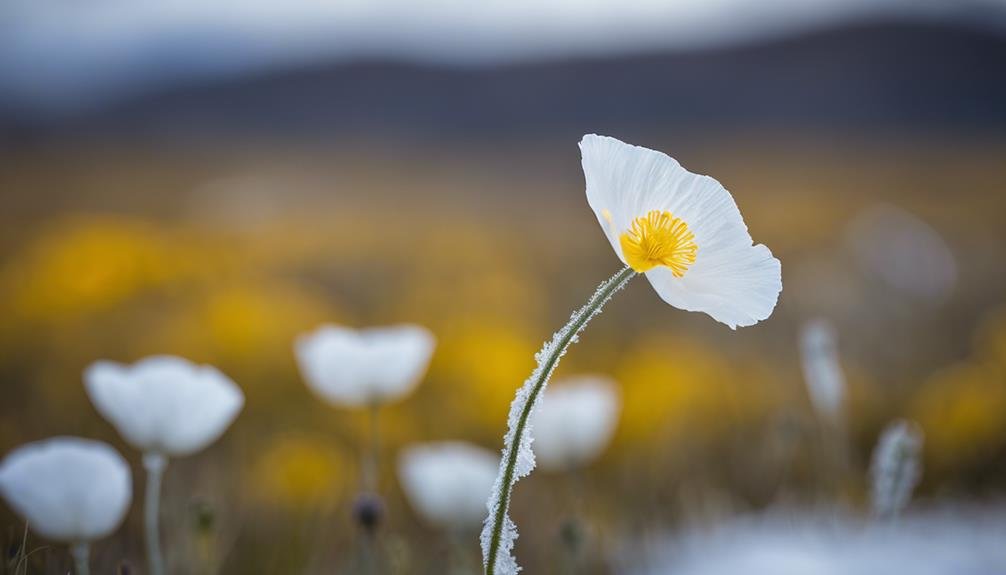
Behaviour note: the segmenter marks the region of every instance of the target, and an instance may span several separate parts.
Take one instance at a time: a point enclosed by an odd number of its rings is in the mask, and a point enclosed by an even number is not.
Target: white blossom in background
[[[873,453],[870,472],[872,481],[871,498],[873,513],[878,517],[884,518],[898,516],[907,505],[915,488],[921,477],[921,455],[923,440],[921,429],[913,423],[900,420],[888,425],[883,432]]]
[[[958,274],[956,261],[952,251],[942,236],[929,224],[913,214],[893,205],[877,205],[856,216],[848,226],[846,232],[847,242],[857,263],[868,275],[879,278],[898,292],[921,300],[940,302],[948,296],[955,286]]]
[[[1006,515],[1002,508],[984,509],[963,507],[929,511],[913,515],[896,524],[878,523],[864,525],[858,518],[827,516],[777,516],[737,518],[711,528],[693,528],[683,533],[656,538],[642,545],[632,540],[619,554],[622,567],[615,572],[631,575],[887,575],[897,574],[928,575],[996,574],[1004,572],[1003,538],[1006,534]]]
[[[845,376],[840,363],[836,331],[830,322],[820,318],[804,323],[800,333],[800,348],[803,373],[809,396],[816,412],[827,421],[841,423],[843,418],[843,404],[846,386]]]
[[[398,460],[398,474],[403,489],[412,507],[429,522],[444,527],[463,529],[478,526],[484,517],[486,500],[494,483],[499,464],[499,457],[490,451],[464,442],[446,441],[412,446],[400,453]]]
[[[114,426],[124,439],[143,453],[143,463],[147,473],[144,514],[149,575],[162,575],[165,569],[160,549],[159,522],[160,485],[169,457],[185,456],[202,450],[221,436],[237,416],[244,404],[244,395],[235,383],[214,367],[194,364],[182,358],[170,356],[152,356],[129,366],[105,360],[96,362],[85,370],[84,377],[87,393],[99,413]]]
[[[511,403],[499,472],[487,505],[488,514],[481,537],[486,575],[512,575],[520,570],[511,552],[517,535],[516,526],[508,514],[510,497],[514,484],[533,470],[535,463],[529,419],[558,362],[592,318],[596,317],[611,298],[639,273],[645,275],[661,299],[678,309],[703,312],[732,329],[752,325],[771,316],[782,288],[780,263],[766,246],[754,243],[730,193],[716,179],[687,172],[676,160],[660,152],[624,143],[611,137],[585,135],[580,144],[587,199],[615,253],[626,266],[602,283],[584,306],[573,313],[567,323],[550,338],[535,356],[536,366]]]
[[[30,529],[51,540],[70,544],[78,575],[88,575],[90,543],[109,535],[122,523],[132,499],[132,476],[128,464],[116,450],[102,442],[72,437],[57,437],[24,445],[6,456],[0,464],[0,494],[16,512],[24,518]]]
[[[301,335],[295,342],[295,353],[300,370],[310,389],[322,399],[336,406],[359,407],[389,403],[410,394],[425,374],[435,347],[435,337],[425,328],[415,325],[404,325],[356,329],[326,324],[310,334]]]
[[[534,435],[533,450],[537,460],[544,469],[559,470],[582,466],[597,458],[609,443],[617,425],[620,408],[620,401],[616,383],[608,378],[597,376],[580,376],[556,382],[543,393],[532,419]]]
[[[112,424],[126,441],[143,452],[175,457],[188,455],[202,450],[222,435],[243,407],[245,397],[237,385],[214,367],[194,364],[184,359],[170,356],[152,356],[130,366],[108,361],[98,361],[86,369],[84,376],[87,393],[99,413]]]
[[[6,456],[0,465],[0,493],[12,508],[25,518],[32,530],[51,540],[69,543],[95,540],[108,536],[120,525],[131,502],[132,484],[130,468],[122,456],[110,446],[102,442],[72,437],[57,437],[24,445]]]

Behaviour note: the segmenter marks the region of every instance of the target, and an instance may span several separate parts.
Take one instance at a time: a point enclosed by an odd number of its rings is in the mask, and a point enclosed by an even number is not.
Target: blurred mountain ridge
[[[147,94],[74,116],[39,118],[0,108],[0,141],[103,136],[116,137],[227,139],[277,135],[295,138],[336,139],[363,133],[401,133],[413,136],[476,138],[480,137],[557,134],[577,136],[583,132],[621,129],[854,128],[862,126],[904,129],[927,127],[1006,131],[1006,36],[1000,27],[919,21],[858,22],[768,41],[710,49],[483,66],[455,66],[376,60],[305,65],[268,73],[220,79]]]

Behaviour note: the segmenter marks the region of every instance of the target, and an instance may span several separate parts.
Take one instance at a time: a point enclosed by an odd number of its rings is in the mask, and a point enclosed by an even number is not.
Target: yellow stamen
[[[696,261],[697,248],[693,234],[685,222],[668,211],[653,210],[633,221],[630,229],[620,236],[620,243],[625,260],[633,270],[642,273],[660,265],[670,268],[675,277],[682,277],[690,265]]]

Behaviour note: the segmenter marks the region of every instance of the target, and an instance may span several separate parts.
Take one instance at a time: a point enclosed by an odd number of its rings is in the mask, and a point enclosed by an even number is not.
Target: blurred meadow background
[[[611,445],[576,477],[538,470],[515,489],[512,513],[522,532],[515,552],[528,573],[558,573],[565,518],[578,509],[591,550],[579,573],[621,573],[639,541],[766,510],[835,508],[867,514],[870,455],[884,426],[900,417],[916,422],[924,434],[922,478],[912,506],[1000,509],[1006,473],[1006,3],[818,0],[531,3],[387,2],[331,6],[307,2],[80,2],[11,0],[0,7],[0,453],[55,434],[108,440],[132,462],[139,501],[140,459],[98,415],[85,394],[80,373],[97,358],[126,362],[165,352],[217,366],[243,389],[248,403],[226,435],[203,453],[174,461],[164,489],[164,538],[172,573],[355,573],[360,534],[351,517],[368,430],[365,413],[324,405],[304,385],[293,356],[294,338],[327,322],[357,326],[414,322],[429,328],[439,340],[428,373],[415,392],[381,414],[380,486],[387,511],[377,539],[389,573],[442,573],[448,557],[466,556],[473,573],[480,563],[476,531],[454,538],[416,515],[399,486],[396,455],[411,443],[460,438],[497,452],[512,395],[531,370],[537,348],[619,264],[586,203],[576,143],[584,133],[606,134],[670,154],[692,171],[713,175],[733,193],[755,238],[783,261],[783,294],[770,320],[735,332],[705,317],[669,308],[640,280],[613,302],[563,361],[556,377],[595,372],[617,380],[622,409]],[[800,330],[817,317],[833,324],[846,385],[840,426],[815,412],[801,368]],[[135,503],[122,529],[94,547],[94,572],[111,574],[124,562],[143,573],[142,519]],[[3,506],[0,527],[5,559],[19,548],[25,524]],[[66,572],[70,559],[52,547],[32,555],[30,573]]]

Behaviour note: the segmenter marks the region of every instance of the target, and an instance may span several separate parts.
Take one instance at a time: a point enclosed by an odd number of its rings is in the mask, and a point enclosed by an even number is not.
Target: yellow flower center
[[[671,269],[675,277],[682,277],[690,265],[696,261],[697,246],[692,233],[685,222],[668,211],[653,210],[633,221],[630,229],[620,236],[620,243],[625,260],[633,270],[642,273],[661,265]]]

